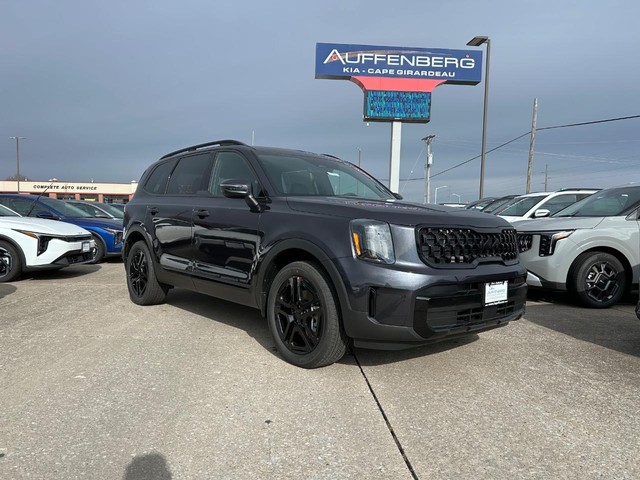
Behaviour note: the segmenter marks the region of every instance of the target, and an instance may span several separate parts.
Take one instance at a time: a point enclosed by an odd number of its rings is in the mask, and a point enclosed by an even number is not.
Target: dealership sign
[[[364,93],[363,120],[370,121],[427,123],[430,119],[431,109],[431,97],[433,89],[442,84],[452,84],[475,85],[481,81],[482,71],[482,51],[359,45],[319,43],[316,46],[316,64],[315,77],[321,79],[349,80],[358,85]]]
[[[359,45],[319,43],[316,46],[316,78],[333,79],[349,79],[353,77],[378,77],[402,79],[418,79],[441,80],[451,84],[466,84],[475,85],[481,81],[482,69],[482,50],[461,50]]]

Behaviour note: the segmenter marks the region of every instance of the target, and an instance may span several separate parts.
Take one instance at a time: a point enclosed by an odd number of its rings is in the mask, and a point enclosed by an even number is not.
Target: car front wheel
[[[168,287],[158,282],[153,264],[148,247],[144,241],[138,241],[132,246],[126,261],[126,268],[127,284],[130,297],[133,302],[139,305],[153,305],[161,303],[165,300],[168,291]]]
[[[346,352],[348,340],[340,322],[337,303],[328,279],[318,266],[309,262],[293,262],[280,270],[273,280],[267,299],[267,320],[278,351],[285,360],[297,366],[305,368],[316,368],[329,365],[341,359]]]
[[[0,241],[0,282],[7,282],[15,280],[21,274],[22,268],[20,256],[14,246],[9,243],[4,241]]]
[[[624,294],[627,282],[624,267],[620,261],[613,255],[602,252],[591,252],[582,255],[576,259],[571,274],[571,281],[574,291],[580,303],[589,308],[607,308],[617,303]]]

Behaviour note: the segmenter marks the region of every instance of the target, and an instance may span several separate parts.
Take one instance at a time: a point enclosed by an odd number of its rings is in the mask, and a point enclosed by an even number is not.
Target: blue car
[[[120,256],[122,248],[123,220],[117,219],[94,218],[82,210],[66,202],[45,196],[39,196],[20,194],[0,194],[0,203],[24,216],[35,217],[58,220],[76,225],[90,231],[95,240],[96,248],[94,263],[98,263],[108,256]]]

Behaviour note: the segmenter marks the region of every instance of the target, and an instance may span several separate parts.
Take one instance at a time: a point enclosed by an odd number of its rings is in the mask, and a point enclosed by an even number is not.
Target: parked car
[[[521,259],[528,271],[527,282],[530,287],[568,291],[574,294],[583,305],[592,308],[606,308],[615,304],[640,276],[640,231],[639,226],[640,186],[628,186],[602,190],[560,211],[551,218],[517,223]]]
[[[562,190],[555,192],[539,192],[522,195],[514,199],[511,204],[496,212],[497,215],[501,216],[512,223],[530,219],[547,217],[580,200],[598,191],[594,189],[572,189],[570,190]]]
[[[484,213],[490,214],[495,214],[515,198],[518,195],[507,195],[496,199],[489,204],[484,207],[482,211]]]
[[[276,346],[284,360],[308,369],[331,364],[341,358],[350,344],[372,348],[405,348],[502,326],[522,316],[526,297],[525,270],[518,260],[515,229],[503,219],[461,209],[407,203],[368,174],[349,163],[329,156],[284,149],[249,146],[236,141],[217,141],[182,149],[162,157],[143,174],[136,192],[126,209],[124,251],[126,278],[131,300],[139,305],[161,304],[172,286],[186,288],[260,309],[266,318]]]
[[[65,223],[42,219],[21,217],[18,213],[0,204],[0,282],[7,282],[15,280],[24,272],[47,269],[58,269],[71,265],[75,265],[92,262],[94,256],[95,243],[89,231],[77,226]]]
[[[100,218],[107,218],[124,219],[124,211],[109,204],[94,202],[83,200],[66,200],[66,202],[71,204],[84,211],[93,217]]]
[[[496,200],[496,197],[486,197],[469,203],[465,205],[465,209],[482,211],[485,207],[491,203]]]
[[[122,220],[97,218],[92,217],[76,207],[64,201],[47,197],[23,194],[0,194],[0,203],[25,216],[36,217],[52,220],[58,220],[80,226],[90,232],[96,244],[94,262],[98,263],[108,256],[121,256],[123,225]]]

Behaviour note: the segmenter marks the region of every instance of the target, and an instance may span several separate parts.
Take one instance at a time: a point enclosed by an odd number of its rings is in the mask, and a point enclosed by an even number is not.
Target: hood
[[[527,220],[515,223],[514,226],[518,232],[530,232],[553,231],[571,230],[578,229],[590,229],[594,228],[603,221],[604,217],[558,217],[556,218],[544,218],[532,220]]]
[[[91,233],[79,226],[60,221],[28,217],[0,217],[0,229],[8,228],[13,229],[24,230],[39,233],[64,236],[87,235]]]
[[[290,208],[295,211],[354,219],[362,218],[376,220],[398,225],[413,226],[424,224],[439,226],[454,225],[481,228],[489,228],[512,227],[508,222],[499,217],[471,210],[435,205],[425,205],[395,200],[369,200],[338,197],[317,197],[288,197],[287,201]]]
[[[106,229],[123,230],[123,219],[109,219],[89,217],[84,218],[73,218],[65,217],[64,221],[80,226],[84,228],[97,228]]]

